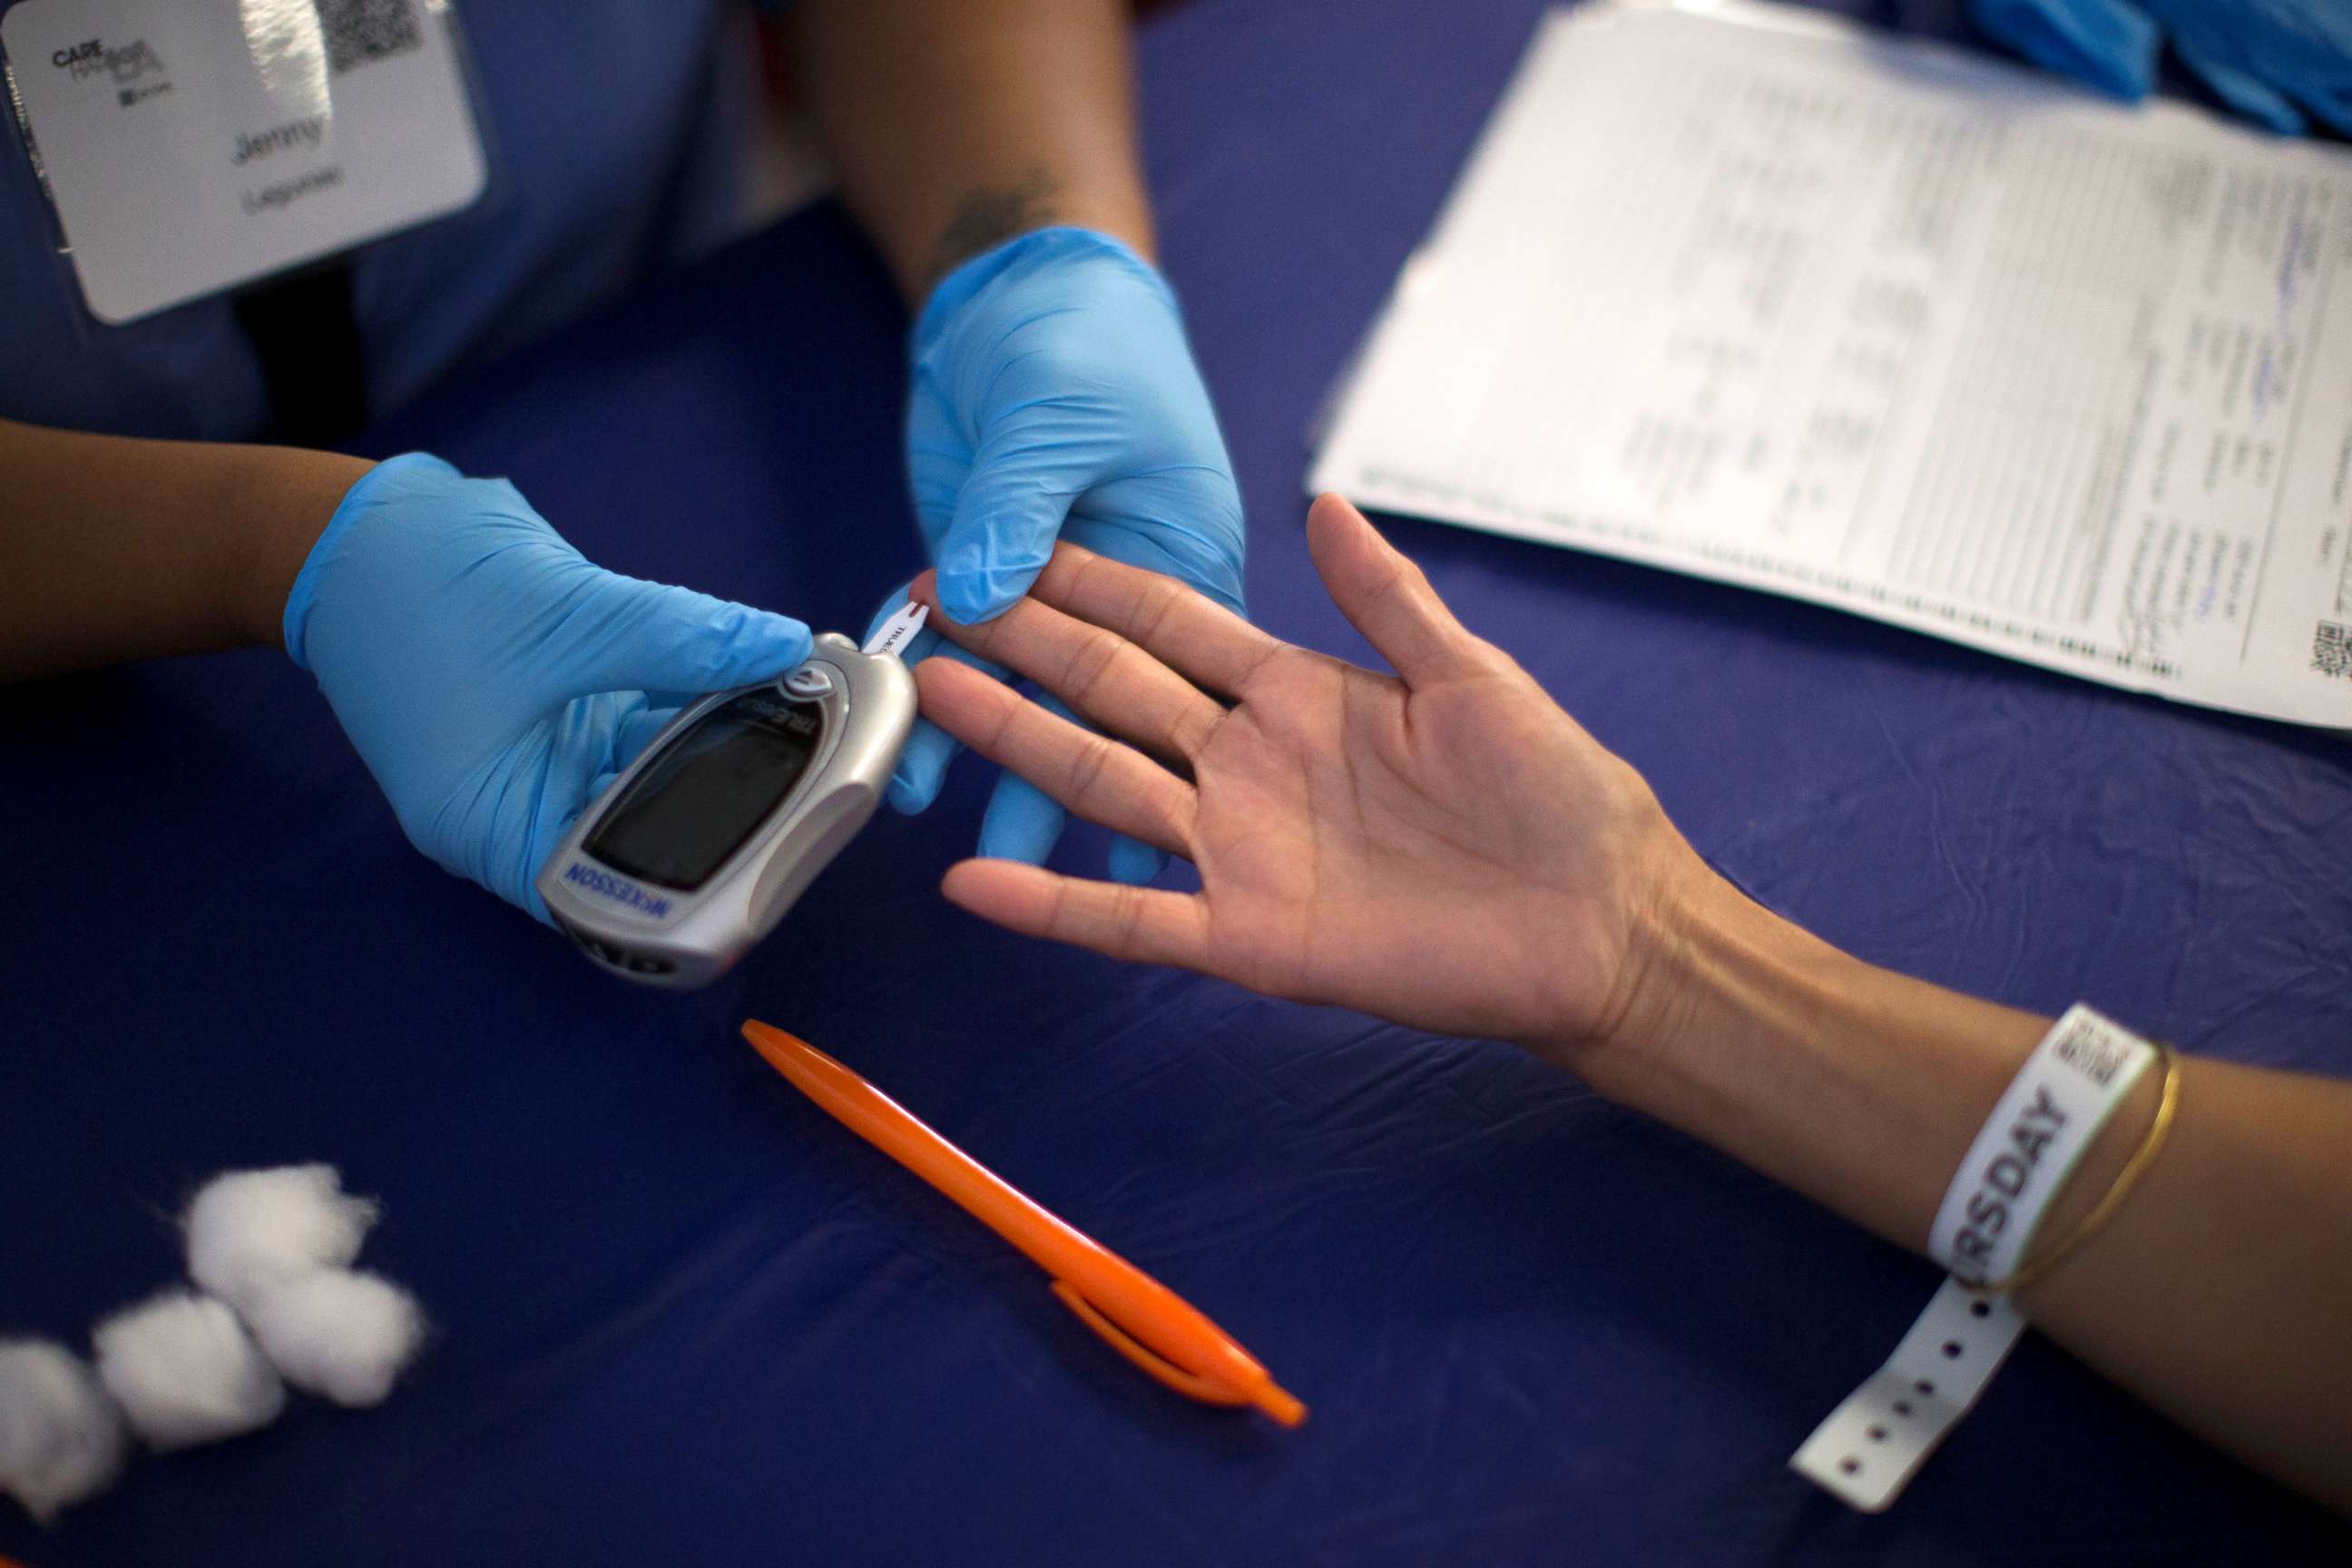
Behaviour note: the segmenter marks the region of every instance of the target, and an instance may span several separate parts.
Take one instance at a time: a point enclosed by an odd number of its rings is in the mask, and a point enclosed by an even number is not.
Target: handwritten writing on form
[[[2175,105],[2127,110],[1961,54],[1751,5],[1699,14],[1625,6],[1560,13],[1544,25],[1430,239],[1406,269],[1342,397],[1311,482],[1377,507],[1629,557],[1825,603],[2122,687],[2314,724],[2352,729],[2352,154],[2263,138]]]

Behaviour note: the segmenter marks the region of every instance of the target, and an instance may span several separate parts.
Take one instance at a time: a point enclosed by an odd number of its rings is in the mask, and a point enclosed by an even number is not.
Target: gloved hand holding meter
[[[912,679],[892,653],[863,654],[836,635],[814,641],[801,622],[604,571],[582,559],[506,482],[467,479],[440,459],[415,454],[373,468],[350,490],[310,554],[285,605],[285,647],[316,677],[414,843],[438,862],[567,931],[599,963],[636,979],[684,986],[713,979],[773,925],[807,882],[870,815],[913,719]]]
[[[570,548],[509,483],[467,479],[440,459],[415,453],[373,468],[352,488],[308,557],[285,608],[285,647],[319,682],[419,849],[565,931],[604,968],[653,984],[690,987],[718,977],[772,927],[885,797],[909,813],[929,806],[956,746],[917,717],[908,663],[952,647],[921,629],[921,612],[879,618],[866,647],[785,617],[602,571]],[[1000,613],[1024,594],[1061,535],[1174,576],[1238,610],[1243,536],[1238,492],[1167,284],[1126,245],[1090,231],[1058,226],[1028,233],[969,261],[940,282],[917,324],[908,435],[910,479],[943,592],[971,622]],[[1060,831],[1061,807],[1024,781],[1005,775],[982,829],[982,853],[1042,862]],[[1126,843],[1113,849],[1113,875],[1145,881],[1163,861],[1156,851]]]

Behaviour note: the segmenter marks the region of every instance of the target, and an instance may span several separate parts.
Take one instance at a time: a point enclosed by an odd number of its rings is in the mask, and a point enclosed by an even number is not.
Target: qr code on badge
[[[366,63],[417,50],[423,46],[421,26],[412,0],[317,0],[317,6],[327,46],[331,72],[340,75]]]
[[[2105,1088],[2128,1058],[2129,1050],[2126,1043],[2108,1037],[2106,1030],[2095,1021],[2080,1021],[2053,1047],[2055,1057],[2063,1063],[2081,1072],[2095,1084]]]
[[[2312,656],[2312,668],[2321,674],[2344,679],[2352,679],[2352,628],[2341,624],[2323,620],[2316,623]]]

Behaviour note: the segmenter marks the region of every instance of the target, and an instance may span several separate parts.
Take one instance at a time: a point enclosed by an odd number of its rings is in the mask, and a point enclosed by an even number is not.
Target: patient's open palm
[[[1436,1029],[1543,1042],[1577,1042],[1610,1033],[1637,991],[1653,902],[1691,858],[1637,774],[1593,742],[1511,661],[1457,626],[1419,574],[1345,503],[1326,497],[1308,522],[1318,566],[1336,602],[1400,673],[1392,678],[1281,643],[1169,580],[1064,546],[1028,599],[984,626],[942,628],[979,654],[1027,674],[1124,743],[1093,735],[948,660],[921,667],[924,711],[944,728],[1089,817],[1194,860],[1203,887],[1197,896],[1086,881],[1007,862],[968,861],[949,874],[949,896],[999,922],[1125,957],[1185,965],[1279,995],[1342,1004]]]

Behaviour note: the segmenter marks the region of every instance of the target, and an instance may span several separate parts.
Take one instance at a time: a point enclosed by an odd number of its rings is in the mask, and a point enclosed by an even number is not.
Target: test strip
[[[928,616],[928,605],[910,601],[877,627],[864,646],[863,651],[869,655],[902,655],[901,650],[924,625]]]

